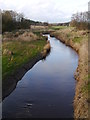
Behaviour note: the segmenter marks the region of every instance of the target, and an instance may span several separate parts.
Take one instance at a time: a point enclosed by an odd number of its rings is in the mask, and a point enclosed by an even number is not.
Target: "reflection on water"
[[[9,118],[8,117],[13,118],[17,117],[22,118],[67,118],[73,117],[73,101],[75,90],[75,84],[74,73],[76,69],[78,62],[78,57],[75,51],[74,51],[70,48],[66,46],[55,38],[53,36],[53,38],[48,35],[48,39],[50,40],[51,48],[52,46],[50,54],[47,56],[45,60],[42,60],[37,63],[34,67],[25,74],[21,81],[19,81],[16,88],[3,102],[3,117]]]

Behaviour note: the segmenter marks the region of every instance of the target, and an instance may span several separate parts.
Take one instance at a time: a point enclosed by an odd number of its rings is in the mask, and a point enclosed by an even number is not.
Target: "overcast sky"
[[[89,0],[0,0],[0,9],[3,10],[14,10],[21,13],[24,13],[24,16],[33,20],[40,21],[55,23],[56,22],[66,22],[70,21],[71,17],[71,16],[73,13],[87,11],[88,9],[88,4]]]

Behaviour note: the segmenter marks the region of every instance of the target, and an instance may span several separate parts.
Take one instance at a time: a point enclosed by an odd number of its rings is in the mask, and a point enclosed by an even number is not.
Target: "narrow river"
[[[72,118],[73,116],[73,101],[75,93],[75,84],[74,73],[77,67],[78,63],[78,56],[76,52],[72,49],[69,47],[65,45],[55,38],[48,35],[47,35],[50,42],[52,48],[50,53],[46,58],[45,60],[41,60],[37,63],[35,64],[33,68],[28,71],[18,83],[15,90],[6,98],[3,101],[3,118]]]

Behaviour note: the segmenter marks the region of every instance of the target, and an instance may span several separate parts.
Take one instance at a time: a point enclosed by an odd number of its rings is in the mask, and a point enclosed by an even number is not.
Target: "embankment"
[[[76,87],[74,101],[73,106],[74,104],[74,118],[78,119],[81,118],[88,118],[88,87],[87,89],[88,83],[88,41],[87,32],[85,31],[77,31],[76,29],[72,28],[68,28],[54,32],[51,33],[51,36],[53,36],[60,40],[62,42],[71,47],[78,53],[79,57],[78,66],[74,76],[77,81],[76,82]]]
[[[11,75],[4,80],[3,85],[3,99],[9,95],[15,88],[17,84],[18,81],[21,80],[21,79],[27,71],[31,69],[39,60],[41,60],[46,57],[50,50],[50,43],[47,43],[44,47],[43,51],[35,56],[34,58],[30,59],[31,60],[27,62],[29,63],[24,64],[22,67],[18,68],[19,69],[15,71],[14,74]]]
[[[39,37],[35,36],[39,39],[38,40],[28,39],[26,40],[26,37],[28,37],[27,35],[24,40],[23,42],[23,39],[17,40],[19,41],[15,40],[14,39],[14,38],[8,41],[7,40],[3,42],[3,82],[2,80],[3,88],[3,92],[2,96],[3,94],[3,99],[9,95],[15,88],[17,84],[18,81],[21,80],[21,79],[27,71],[33,67],[38,61],[46,57],[50,50],[50,44],[47,40],[46,42],[46,38],[42,36]],[[31,41],[26,41],[28,40],[29,40]]]

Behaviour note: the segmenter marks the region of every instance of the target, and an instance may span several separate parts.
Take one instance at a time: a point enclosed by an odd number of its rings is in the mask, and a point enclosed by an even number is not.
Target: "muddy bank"
[[[50,50],[50,44],[47,40],[47,43],[44,47],[42,52],[38,54],[36,55],[38,56],[36,56],[29,61],[27,61],[29,62],[25,64],[21,67],[13,74],[8,77],[4,80],[3,79],[2,87],[2,91],[3,91],[2,95],[2,99],[3,99],[9,95],[11,92],[12,94],[12,92],[16,87],[18,81],[21,80],[21,79],[27,71],[33,67],[39,60],[45,59],[45,57],[49,54]]]
[[[56,37],[58,39],[62,42],[71,47],[78,53],[79,57],[78,65],[77,69],[75,73],[75,79],[77,80],[76,87],[75,95],[74,100],[74,118],[88,118],[88,92],[85,90],[83,89],[87,86],[88,82],[87,77],[88,79],[87,75],[88,77],[88,40],[83,40],[83,41],[79,43],[75,42],[73,42],[72,37],[73,37],[72,35],[72,31],[69,30],[69,32],[70,34],[67,34],[67,31],[62,31],[49,33],[52,34],[50,35]],[[69,38],[67,37],[70,36]],[[71,34],[71,36],[69,35]]]

